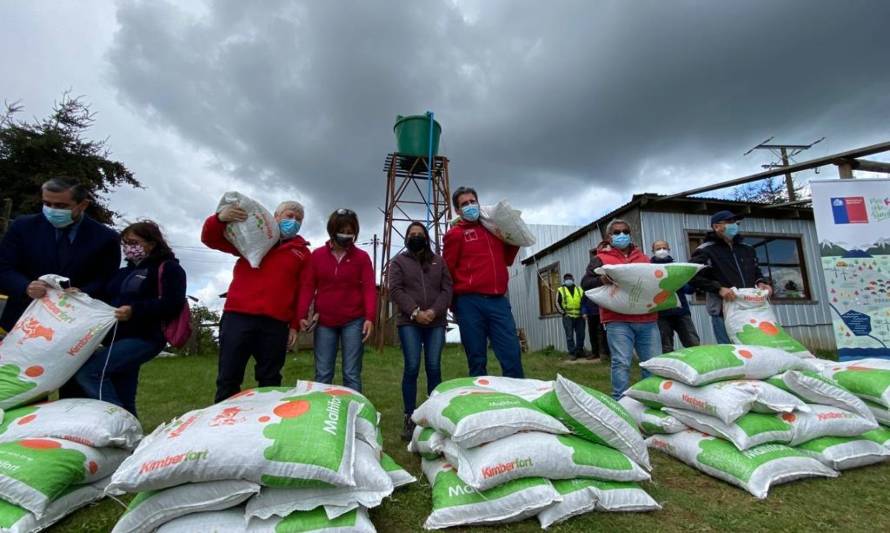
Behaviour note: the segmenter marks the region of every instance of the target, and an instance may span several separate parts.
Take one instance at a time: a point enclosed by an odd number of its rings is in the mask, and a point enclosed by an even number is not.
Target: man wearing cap
[[[731,343],[725,328],[722,309],[723,302],[735,300],[735,294],[731,288],[759,288],[772,292],[771,281],[764,276],[759,266],[757,256],[753,247],[743,243],[739,231],[739,221],[743,218],[727,210],[722,210],[712,215],[710,220],[712,230],[707,234],[703,243],[693,252],[690,262],[706,265],[710,267],[700,271],[690,283],[696,289],[706,292],[708,313],[711,317],[714,333],[718,343],[727,344]]]
[[[565,273],[563,285],[558,288],[556,305],[557,309],[562,316],[562,322],[566,337],[566,342],[570,360],[575,361],[580,356],[584,356],[585,322],[581,310],[584,293],[580,288],[575,285],[574,278],[571,273]]]

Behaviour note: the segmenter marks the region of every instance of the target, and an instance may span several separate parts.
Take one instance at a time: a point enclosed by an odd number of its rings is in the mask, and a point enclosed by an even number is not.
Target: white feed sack
[[[263,258],[269,250],[280,241],[280,230],[272,214],[264,207],[254,200],[238,192],[226,192],[220,200],[217,209],[217,213],[227,206],[234,205],[246,211],[248,216],[247,220],[240,222],[231,222],[226,225],[225,236],[254,269],[259,267]]]
[[[488,230],[505,243],[516,246],[525,247],[534,245],[536,241],[535,237],[521,217],[521,211],[514,209],[505,199],[492,206],[481,206],[480,223]]]
[[[646,314],[679,307],[680,303],[677,292],[705,266],[689,263],[651,264],[647,263],[632,263],[619,265],[605,265],[595,270],[596,274],[608,276],[614,282],[585,291],[585,296],[599,306],[621,314],[632,315]]]
[[[770,305],[767,291],[761,289],[749,288],[742,289],[732,288],[736,295],[735,301],[723,301],[724,320],[727,332],[731,341],[738,344],[765,346],[785,350],[799,357],[811,358],[815,357],[804,346],[787,332],[779,323]]]

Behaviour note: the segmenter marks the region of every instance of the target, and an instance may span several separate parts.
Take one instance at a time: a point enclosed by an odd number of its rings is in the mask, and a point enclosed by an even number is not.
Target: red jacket
[[[500,240],[478,223],[472,223],[462,220],[444,236],[443,255],[453,281],[453,292],[455,296],[462,294],[504,295],[507,290],[509,277],[507,267],[512,265],[520,247],[507,244]]]
[[[606,241],[598,245],[596,258],[592,258],[582,281],[582,287],[585,291],[602,285],[599,276],[593,271],[603,265],[638,263],[650,263],[650,258],[640,251],[640,249],[632,244],[627,255],[612,246]],[[600,305],[600,319],[602,323],[615,322],[653,322],[658,320],[658,313],[651,313],[639,315],[628,315],[615,312]]]
[[[298,315],[301,319],[307,317],[310,304],[315,298],[315,311],[319,313],[319,324],[328,327],[338,327],[359,318],[374,322],[376,310],[376,293],[375,276],[370,257],[367,253],[353,246],[348,248],[344,257],[338,262],[328,241],[325,245],[316,249],[312,252],[307,274],[303,277],[299,300]]]
[[[300,277],[306,269],[311,255],[306,241],[299,236],[280,243],[271,249],[264,257],[259,268],[254,269],[250,265],[224,236],[225,224],[214,214],[205,221],[202,231],[201,240],[207,247],[238,256],[233,272],[233,279],[229,287],[224,309],[226,311],[265,316],[289,323],[290,327],[299,328],[297,313],[298,292],[300,288]]]

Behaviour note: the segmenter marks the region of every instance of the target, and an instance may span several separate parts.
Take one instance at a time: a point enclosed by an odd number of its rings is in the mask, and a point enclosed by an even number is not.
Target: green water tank
[[[394,126],[394,132],[397,142],[397,151],[402,154],[425,157],[429,155],[430,127],[430,119],[428,115],[421,115],[403,116],[399,115]],[[433,119],[434,128],[432,138],[432,156],[438,155],[439,140],[441,132],[441,125]]]

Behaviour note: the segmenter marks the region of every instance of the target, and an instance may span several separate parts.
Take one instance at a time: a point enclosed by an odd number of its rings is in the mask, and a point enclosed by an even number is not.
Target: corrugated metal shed
[[[525,259],[510,269],[509,296],[518,327],[524,329],[531,350],[539,350],[550,346],[565,351],[565,338],[559,316],[540,317],[537,275],[540,269],[558,263],[560,273],[573,272],[578,280],[588,264],[589,250],[601,242],[602,228],[611,218],[621,217],[635,225],[634,239],[648,250],[654,240],[664,239],[671,243],[675,260],[684,261],[689,258],[688,233],[709,230],[709,212],[715,211],[714,206],[724,205],[729,209],[750,213],[745,220],[743,232],[799,236],[804,250],[806,269],[813,300],[800,303],[776,304],[778,319],[791,333],[812,350],[834,350],[835,346],[829,307],[824,300],[826,291],[821,271],[818,243],[811,213],[807,210],[770,210],[768,206],[711,199],[683,199],[681,206],[659,203],[656,195],[638,195],[628,204],[550,244],[527,253]],[[715,343],[709,318],[703,305],[693,304],[693,320],[704,343]],[[696,205],[699,200],[708,204]]]

